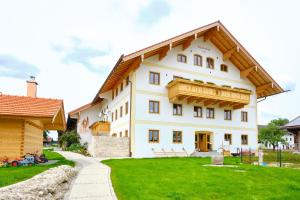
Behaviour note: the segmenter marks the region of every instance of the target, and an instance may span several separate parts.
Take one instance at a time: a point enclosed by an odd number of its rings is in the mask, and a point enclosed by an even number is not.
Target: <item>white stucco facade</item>
[[[255,88],[249,80],[240,78],[240,71],[229,61],[223,62],[223,56],[221,52],[209,42],[203,42],[202,37],[192,42],[189,48],[182,51],[181,45],[169,51],[166,57],[158,62],[158,56],[154,56],[144,61],[136,72],[136,95],[135,134],[135,157],[153,157],[153,151],[183,151],[183,149],[190,154],[195,151],[195,131],[207,131],[212,132],[212,150],[217,151],[224,143],[224,134],[232,134],[232,143],[229,148],[232,152],[236,152],[238,148],[245,148],[255,150],[257,149],[257,112]],[[229,108],[219,108],[218,105],[208,106],[215,109],[215,119],[206,119],[206,108],[203,103],[195,104],[187,104],[187,101],[182,103],[183,116],[173,116],[172,109],[173,104],[169,102],[168,95],[167,85],[173,78],[174,75],[193,80],[201,80],[205,82],[212,82],[218,85],[228,85],[232,87],[236,87],[248,89],[252,91],[251,97],[249,105],[242,109],[232,110],[232,120],[224,120],[224,110]],[[160,130],[159,143],[148,143],[148,129]],[[149,113],[148,108],[149,100],[155,100],[160,102],[160,114],[155,114]],[[149,84],[149,72],[160,73],[160,85],[155,85]],[[173,130],[182,131],[182,143],[178,144],[174,144],[172,140]],[[202,56],[203,62],[203,67],[193,65],[193,54],[198,54]],[[201,106],[203,114],[202,118],[197,118],[193,117],[193,110],[194,106]],[[214,58],[215,64],[215,69],[208,69],[206,66],[206,57]],[[183,63],[177,62],[177,54],[184,54],[187,58],[187,62]],[[248,122],[241,122],[241,111],[246,111],[248,114]],[[248,145],[241,145],[241,135],[248,135]],[[219,69],[221,64],[226,64],[228,67],[228,72],[223,72]]]
[[[98,116],[102,110],[108,110],[111,127],[109,136],[126,137],[124,132],[127,132],[131,142],[129,143],[131,152],[133,157],[154,157],[156,152],[162,151],[185,152],[192,154],[195,150],[195,133],[199,131],[207,131],[211,132],[211,151],[217,151],[225,145],[232,152],[236,152],[239,148],[250,149],[253,151],[257,150],[257,108],[256,87],[246,78],[241,78],[239,70],[229,61],[223,61],[223,55],[210,41],[204,42],[202,37],[193,41],[189,47],[183,51],[181,45],[171,49],[163,59],[159,61],[157,54],[142,61],[139,67],[134,71],[129,74],[129,78],[132,82],[132,109],[130,109],[130,83],[126,86],[126,79],[120,81],[112,90],[100,95],[103,99],[100,103],[81,112],[78,122],[78,130],[83,141],[90,143],[92,136],[90,130],[81,131],[80,127],[84,118],[89,117],[89,126],[96,121],[100,120]],[[201,102],[197,104],[193,103],[182,102],[182,116],[177,116],[173,115],[173,104],[169,102],[167,84],[172,81],[174,76],[178,76],[192,80],[200,80],[204,82],[211,82],[220,86],[224,85],[251,90],[250,104],[241,109],[221,108],[217,105],[209,105],[208,108],[214,108],[215,115],[214,119],[210,119],[206,118],[206,107]],[[160,74],[160,85],[149,84],[149,72],[155,72]],[[159,114],[149,113],[149,100],[154,100],[159,102]],[[159,142],[155,143],[149,141],[149,130],[159,130]],[[173,143],[173,131],[182,131],[182,143]],[[202,107],[202,118],[196,118],[193,116],[194,106],[198,106]],[[194,54],[202,55],[202,66],[195,66],[193,58]],[[214,58],[214,69],[210,69],[206,67],[206,57]],[[232,120],[224,120],[224,109],[230,109],[232,113]],[[187,59],[187,63],[177,62],[177,54],[184,54]],[[241,122],[241,111],[247,112],[248,118],[247,122]],[[231,143],[229,146],[224,140],[224,134],[231,134]],[[228,71],[224,72],[220,70],[220,64],[226,64],[228,67]],[[241,135],[247,135],[247,144],[242,144]],[[128,103],[128,113],[125,112],[125,103]],[[122,118],[119,114],[122,105]],[[114,113],[114,119],[112,122],[111,113]],[[116,95],[116,88],[118,88],[118,95]],[[115,97],[112,100],[112,91]],[[123,84],[123,89],[121,92],[121,84]],[[130,111],[132,114],[130,122]],[[118,117],[116,118],[116,109]]]

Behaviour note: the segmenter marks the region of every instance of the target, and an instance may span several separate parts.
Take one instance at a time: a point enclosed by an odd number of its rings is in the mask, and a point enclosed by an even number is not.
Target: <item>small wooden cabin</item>
[[[40,154],[42,152],[43,144],[43,130],[65,130],[66,127],[65,122],[63,100],[40,98],[36,98],[36,87],[37,83],[34,81],[27,81],[27,96],[16,96],[0,94],[0,159],[7,157],[11,160],[18,158],[28,153],[36,153]]]

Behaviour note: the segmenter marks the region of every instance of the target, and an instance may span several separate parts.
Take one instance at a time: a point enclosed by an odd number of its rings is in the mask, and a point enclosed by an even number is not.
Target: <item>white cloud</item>
[[[240,0],[224,1],[220,0],[204,1],[195,0],[191,1],[171,0],[162,1],[166,10],[161,10],[154,22],[141,19],[141,12],[154,2],[149,0],[142,1],[138,0],[128,1],[119,0],[107,1],[59,0],[37,1],[32,0],[24,1],[8,1],[0,0],[0,54],[11,55],[37,67],[40,72],[37,78],[39,82],[38,95],[45,97],[63,98],[65,102],[66,112],[92,100],[98,89],[121,54],[127,54],[155,43],[220,19],[224,24],[262,65],[280,84],[293,86],[294,90],[288,93],[271,97],[259,104],[259,122],[263,123],[268,119],[262,112],[290,119],[300,113],[299,103],[300,95],[299,88],[294,86],[300,84],[299,74],[300,70],[297,57],[300,51],[300,29],[298,19],[300,19],[300,6],[298,1],[276,1],[270,0],[262,1],[256,0],[250,1]],[[94,67],[104,68],[104,71],[93,72],[79,62],[62,63],[61,59],[68,51],[61,55],[53,50],[53,45],[61,45],[62,49],[72,46],[71,37],[76,37],[83,41],[84,46],[101,51],[106,51],[106,55],[87,58],[88,63]],[[25,88],[25,81],[0,76],[0,88],[3,93],[24,94]],[[150,14],[156,13],[151,10]]]

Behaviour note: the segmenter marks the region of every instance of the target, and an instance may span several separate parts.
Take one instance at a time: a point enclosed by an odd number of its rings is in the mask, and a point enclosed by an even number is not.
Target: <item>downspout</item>
[[[132,113],[132,81],[129,80],[130,86],[130,112],[129,127],[129,156],[132,157],[131,144],[131,135],[132,131],[131,130],[133,129],[131,129]]]

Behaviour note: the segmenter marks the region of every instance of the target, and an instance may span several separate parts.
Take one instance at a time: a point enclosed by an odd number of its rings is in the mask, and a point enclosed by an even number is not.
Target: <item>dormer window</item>
[[[228,66],[224,64],[221,64],[220,69],[220,70],[224,72],[228,72]]]
[[[198,66],[202,66],[202,56],[198,55],[194,55],[194,65]]]
[[[214,59],[213,59],[209,57],[206,59],[207,63],[207,68],[212,69],[214,69]]]
[[[186,63],[187,61],[187,57],[186,56],[182,54],[178,54],[177,57],[177,61],[179,62]]]

